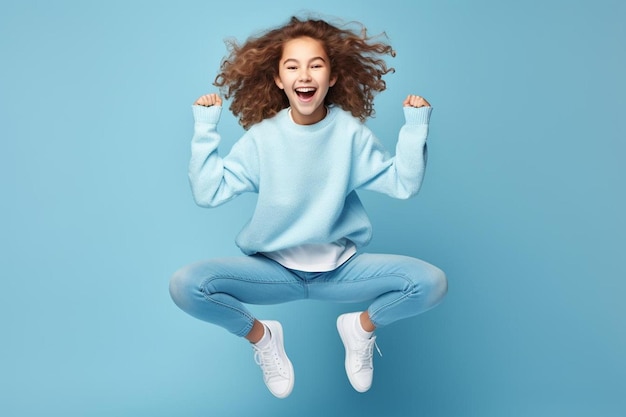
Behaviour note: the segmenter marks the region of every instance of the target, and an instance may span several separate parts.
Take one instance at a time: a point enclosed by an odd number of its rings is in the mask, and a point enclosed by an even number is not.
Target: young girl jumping
[[[373,96],[387,87],[381,77],[391,71],[380,56],[395,55],[391,47],[368,36],[364,28],[359,32],[320,20],[292,18],[286,25],[249,39],[241,46],[231,43],[230,55],[223,61],[215,83],[232,103],[230,108],[247,131],[224,157],[219,156],[217,125],[223,104],[219,94],[202,95],[192,106],[195,123],[188,174],[195,202],[204,207],[216,207],[247,191],[259,194],[254,212],[235,240],[245,256],[207,260],[184,267],[170,279],[170,294],[177,305],[191,315],[249,340],[269,391],[278,398],[288,397],[294,386],[294,369],[284,350],[283,329],[278,321],[257,319],[244,304],[272,304],[304,299],[351,303],[371,301],[367,311],[342,314],[337,319],[337,330],[345,348],[345,369],[349,381],[356,391],[366,392],[372,385],[374,330],[401,319],[418,315],[438,304],[448,289],[443,271],[423,261],[406,256],[363,253],[361,249],[371,240],[372,226],[355,190],[373,190],[402,200],[416,194],[423,180],[430,106],[422,96],[410,95],[403,102],[405,125],[400,129],[395,156],[389,155],[363,121],[373,114]]]

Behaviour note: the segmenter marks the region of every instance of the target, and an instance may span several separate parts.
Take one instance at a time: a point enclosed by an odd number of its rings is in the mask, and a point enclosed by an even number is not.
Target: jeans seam
[[[403,279],[411,284],[413,282],[408,278],[407,278],[405,274],[389,273],[385,273],[380,275],[373,275],[363,278],[358,279],[360,280],[352,280],[348,281],[346,280],[338,282],[333,282],[333,280],[323,281],[320,282],[319,280],[308,282],[311,284],[317,284],[321,285],[326,284],[348,284],[359,283],[365,281],[387,277],[398,277]]]
[[[412,291],[405,292],[403,291],[399,291],[401,295],[396,299],[383,305],[382,305],[375,310],[370,311],[368,307],[368,312],[370,319],[376,327],[380,327],[380,323],[377,322],[376,317],[385,311],[397,304],[405,300],[410,297]],[[414,288],[413,281],[404,274],[384,274],[386,275],[376,276],[378,278],[385,276],[390,276],[397,277],[402,279],[408,283],[409,287]],[[370,303],[370,308],[372,305]],[[373,276],[370,279],[375,277]]]
[[[238,336],[244,336],[248,334],[252,327],[251,321],[255,320],[254,318],[242,310],[234,307],[230,305],[216,300],[211,298],[210,294],[206,289],[207,284],[214,280],[216,277],[206,278],[206,279],[202,281],[202,285],[200,286],[203,298],[208,302],[228,309],[237,313],[243,317],[247,318],[248,320],[247,324],[241,331],[234,333]]]
[[[210,278],[206,278],[202,283],[203,286],[208,283],[215,280],[222,279],[231,279],[243,282],[247,282],[261,284],[278,284],[282,285],[289,284],[299,285],[298,283],[289,281],[280,281],[270,282],[263,280],[242,278],[238,276],[232,275],[234,276],[226,275],[221,275],[219,276],[211,276]]]

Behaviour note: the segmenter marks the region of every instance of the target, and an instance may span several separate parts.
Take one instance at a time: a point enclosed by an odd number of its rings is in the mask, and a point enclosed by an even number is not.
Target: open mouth
[[[302,87],[300,88],[296,88],[295,91],[298,97],[302,99],[307,100],[311,99],[314,95],[316,91],[316,88],[310,87]]]

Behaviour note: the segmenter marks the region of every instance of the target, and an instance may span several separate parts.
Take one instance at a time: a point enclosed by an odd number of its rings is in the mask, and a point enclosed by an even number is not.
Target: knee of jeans
[[[428,298],[432,306],[436,305],[441,302],[447,293],[448,289],[448,281],[445,273],[440,269],[436,267],[432,267],[432,270],[430,274],[429,279],[426,286],[428,293]]]
[[[172,299],[176,305],[183,309],[191,296],[192,290],[192,286],[188,267],[184,267],[175,272],[171,277],[169,283],[169,292]]]
[[[445,296],[447,294],[448,286],[447,278],[444,272],[440,269],[431,265],[427,272],[422,274],[414,279],[411,289],[411,293],[417,295],[425,301],[428,306],[436,306]]]

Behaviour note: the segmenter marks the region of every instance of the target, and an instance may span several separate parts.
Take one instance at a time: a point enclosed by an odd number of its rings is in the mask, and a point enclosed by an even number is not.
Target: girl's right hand
[[[194,105],[198,105],[207,107],[214,106],[220,106],[222,105],[222,101],[221,97],[217,94],[213,93],[214,94],[210,94],[204,95],[198,98],[194,103]]]
[[[406,99],[403,102],[403,106],[406,107],[412,107],[416,108],[423,107],[430,107],[430,103],[423,98],[423,97],[415,95],[408,95]]]

